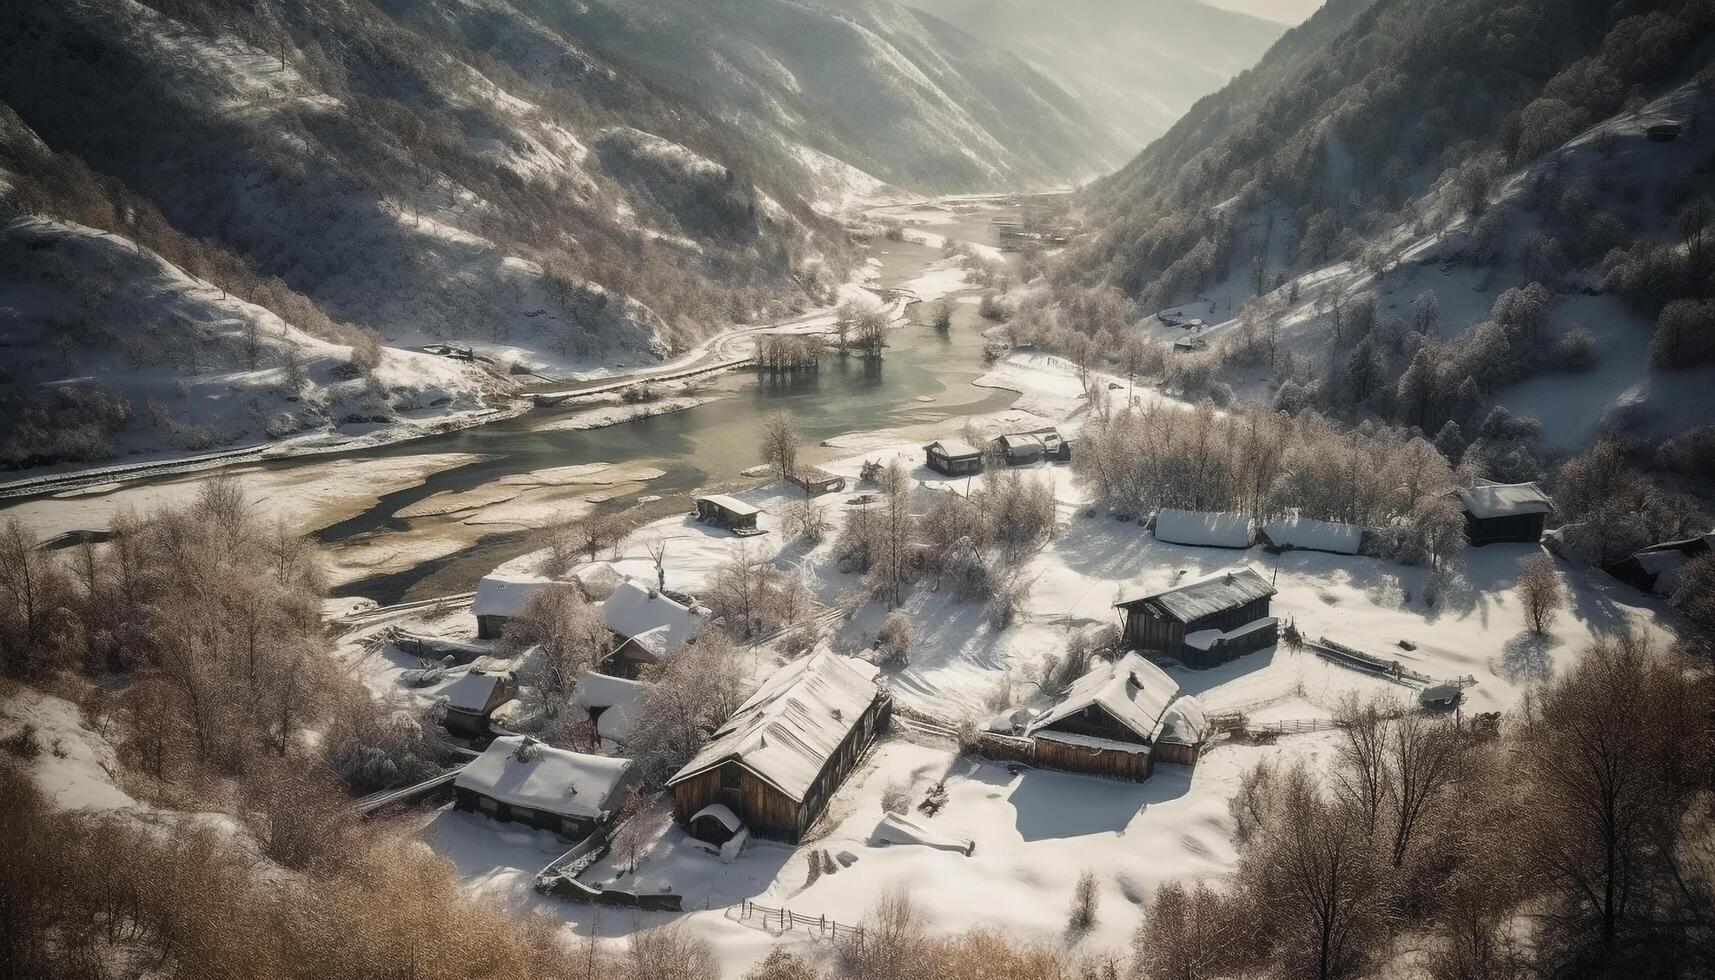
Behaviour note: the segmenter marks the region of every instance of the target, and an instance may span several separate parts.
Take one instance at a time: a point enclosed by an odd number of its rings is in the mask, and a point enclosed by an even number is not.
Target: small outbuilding
[[[796,844],[825,809],[828,801],[890,718],[891,701],[876,681],[877,667],[866,662],[822,651],[784,666],[769,677],[714,734],[702,750],[666,783],[674,795],[674,818],[694,834],[705,824],[697,819],[716,803],[741,820],[752,835]],[[726,831],[734,832],[726,820],[719,821]]]
[[[757,524],[757,517],[761,512],[759,508],[729,495],[717,494],[697,497],[695,501],[697,521],[725,528],[741,535],[760,533]]]
[[[1010,465],[1026,465],[1042,460],[1068,462],[1071,457],[1071,442],[1060,435],[1056,428],[1046,427],[1041,429],[1002,435],[993,440],[990,445],[992,453]]]
[[[480,812],[501,821],[514,821],[579,840],[614,820],[631,775],[631,760],[586,754],[549,746],[529,736],[507,736],[495,739],[479,757],[467,764],[454,780],[455,806],[462,810]]]
[[[948,476],[962,476],[980,473],[983,469],[983,462],[980,450],[960,440],[949,439],[935,441],[925,446],[926,463],[931,469]]]
[[[1190,546],[1247,549],[1254,543],[1254,524],[1247,515],[1233,512],[1203,512],[1164,507],[1158,510],[1153,525],[1153,533],[1158,540]]]
[[[1123,639],[1129,647],[1170,657],[1196,669],[1211,667],[1274,644],[1278,637],[1278,622],[1270,614],[1270,602],[1277,590],[1252,566],[1248,564],[1228,568],[1176,586],[1115,603],[1124,616]]]
[[[1271,551],[1310,550],[1357,556],[1362,545],[1364,529],[1357,525],[1291,516],[1270,521],[1261,527],[1259,532],[1263,545]]]
[[[1535,544],[1541,539],[1547,517],[1554,512],[1554,505],[1550,497],[1534,482],[1515,484],[1489,484],[1455,489],[1453,493],[1465,515],[1467,538],[1473,546],[1510,542]]]
[[[692,602],[687,602],[630,578],[614,590],[601,606],[604,623],[614,635],[615,645],[609,659],[613,672],[634,677],[644,667],[662,662],[699,635],[710,614],[707,609]]]
[[[555,584],[553,580],[539,576],[495,573],[481,579],[471,606],[477,621],[479,639],[497,639],[503,635],[507,623],[521,611],[531,595],[548,585]]]
[[[577,694],[578,701],[588,714],[598,741],[623,746],[635,733],[636,722],[643,699],[651,685],[635,680],[586,671],[579,674]]]
[[[1179,686],[1162,668],[1131,652],[1113,662],[1099,661],[1070,687],[1065,696],[1028,727],[1034,762],[1041,766],[1134,781],[1146,780],[1159,760],[1194,765],[1208,727],[1200,704],[1179,694]]]
[[[439,692],[443,702],[442,725],[453,734],[468,737],[481,737],[489,734],[491,718],[497,708],[517,696],[517,686],[514,676],[508,672],[490,672],[472,668],[454,680]]]
[[[798,467],[786,480],[803,491],[808,496],[818,496],[824,494],[838,492],[844,489],[846,484],[845,478],[814,467]]]
[[[1652,545],[1606,566],[1604,570],[1615,577],[1643,591],[1664,595],[1672,595],[1678,588],[1683,567],[1692,560],[1715,549],[1715,530],[1704,535]]]

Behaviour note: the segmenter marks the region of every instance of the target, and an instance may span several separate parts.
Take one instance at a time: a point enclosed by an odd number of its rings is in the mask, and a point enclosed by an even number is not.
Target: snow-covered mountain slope
[[[357,348],[317,339],[272,313],[187,274],[129,239],[73,223],[17,217],[0,228],[0,348],[4,349],[4,378],[0,385],[0,465],[7,468],[116,459],[136,454],[169,455],[330,433],[399,435],[433,428],[490,409],[495,380],[473,365],[393,348]]]
[[[907,0],[913,6],[968,31],[993,46],[1016,52],[1078,97],[1101,121],[1121,129],[1132,149],[1141,148],[1166,132],[1195,102],[1251,67],[1286,29],[1285,25],[1189,0],[1079,0],[1046,4],[1035,0]]]
[[[816,150],[884,181],[915,191],[978,190],[1067,183],[1105,171],[1128,149],[1118,131],[1074,95],[1016,56],[993,48],[960,29],[897,4],[878,0],[840,0],[822,4],[783,0],[617,0],[564,4],[534,0],[526,5],[536,16],[630,72],[698,106],[753,141]],[[493,48],[510,48],[511,41],[497,37]]]

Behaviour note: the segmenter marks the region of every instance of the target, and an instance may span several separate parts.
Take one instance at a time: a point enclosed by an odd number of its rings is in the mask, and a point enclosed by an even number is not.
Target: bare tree
[[[667,549],[667,544],[665,538],[657,538],[652,541],[645,543],[645,550],[650,557],[656,572],[657,584],[657,590],[665,590],[665,557]]]
[[[1393,731],[1387,746],[1387,768],[1393,830],[1391,848],[1392,864],[1396,869],[1403,866],[1414,837],[1441,793],[1455,777],[1459,750],[1458,731],[1449,724],[1433,721],[1420,714],[1407,712],[1401,715],[1392,725]]]
[[[1098,911],[1099,893],[1098,881],[1093,870],[1086,868],[1079,876],[1074,887],[1067,929],[1073,933],[1085,933],[1095,925]]]
[[[796,472],[796,462],[798,447],[798,436],[790,415],[784,411],[777,411],[767,416],[763,423],[761,449],[764,459],[774,468],[781,479],[788,478]]]
[[[1336,708],[1335,715],[1340,737],[1336,756],[1338,763],[1333,772],[1333,785],[1340,799],[1360,816],[1367,833],[1375,833],[1384,803],[1392,790],[1388,763],[1391,737],[1387,716],[1392,706],[1379,699],[1362,702],[1354,695],[1347,695]]]
[[[1192,889],[1178,882],[1164,883],[1150,900],[1132,940],[1133,957],[1129,973],[1130,980],[1214,980],[1235,975],[1244,953],[1237,926],[1246,912],[1199,881]]]
[[[1564,594],[1552,559],[1545,554],[1539,553],[1527,556],[1519,562],[1520,572],[1517,585],[1521,603],[1532,632],[1545,636],[1558,608],[1564,603]]]
[[[878,547],[874,548],[872,574],[889,597],[890,608],[901,604],[903,588],[910,574],[910,556],[916,521],[911,511],[910,478],[902,463],[896,458],[889,463],[882,481],[883,501],[877,515]]]

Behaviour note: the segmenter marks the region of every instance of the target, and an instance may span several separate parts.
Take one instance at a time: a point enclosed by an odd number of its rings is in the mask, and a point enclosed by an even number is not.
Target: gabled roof
[[[779,668],[716,732],[702,750],[667,782],[671,785],[733,759],[797,803],[802,801],[822,769],[858,721],[882,693],[875,681],[876,667],[865,662],[822,651]]]
[[[595,722],[598,736],[620,743],[626,742],[634,733],[639,706],[650,685],[641,682],[585,671],[579,675],[578,690],[578,701],[585,709],[603,709]]]
[[[497,691],[507,678],[504,674],[471,670],[455,680],[440,691],[441,696],[446,697],[448,707],[470,713],[483,713],[487,711]]]
[[[604,621],[608,628],[622,637],[636,638],[653,630],[665,629],[657,638],[647,641],[651,652],[660,655],[670,655],[699,634],[708,614],[700,607],[689,607],[635,580],[626,580],[602,604],[601,609]]]
[[[523,575],[491,574],[481,579],[472,607],[473,614],[477,616],[516,616],[531,595],[545,586],[553,584],[553,580],[539,576]]]
[[[980,451],[961,440],[952,439],[938,440],[924,446],[926,452],[938,450],[942,455],[952,458],[971,456],[980,456]]]
[[[1157,606],[1166,614],[1181,622],[1189,623],[1208,615],[1237,607],[1258,599],[1276,594],[1275,590],[1252,565],[1247,563],[1218,571],[1171,588],[1126,599],[1114,604],[1120,608],[1132,608],[1148,603]]]
[[[1154,534],[1157,539],[1168,542],[1196,546],[1238,548],[1249,548],[1252,543],[1252,522],[1247,515],[1228,512],[1204,512],[1180,510],[1175,508],[1161,508],[1156,515]]]
[[[1040,436],[1028,433],[1004,434],[998,440],[1007,450],[1012,451],[1032,448],[1045,449],[1044,439]]]
[[[1153,741],[1161,730],[1163,716],[1179,689],[1178,684],[1159,667],[1134,652],[1112,662],[1100,661],[1073,684],[1062,699],[1030,725],[1028,731],[1032,734],[1091,706],[1098,706],[1117,721],[1146,741]]]
[[[1516,484],[1495,484],[1466,488],[1457,488],[1453,491],[1465,511],[1475,518],[1486,519],[1527,514],[1552,513],[1555,509],[1552,500],[1533,482]]]
[[[759,508],[729,495],[720,494],[698,496],[697,501],[706,501],[736,516],[747,516],[761,513]]]
[[[631,760],[591,755],[547,746],[527,736],[507,736],[496,738],[480,756],[468,764],[454,780],[455,786],[510,804],[568,816],[595,817],[612,808],[613,798],[631,764]]]

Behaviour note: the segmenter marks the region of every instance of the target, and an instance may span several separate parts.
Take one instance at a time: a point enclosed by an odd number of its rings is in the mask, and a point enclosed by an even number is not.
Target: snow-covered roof
[[[499,574],[491,574],[481,579],[472,606],[472,613],[477,616],[513,616],[517,614],[531,595],[546,585],[552,584],[553,580],[539,576]]]
[[[1145,740],[1153,740],[1159,730],[1163,714],[1178,692],[1178,684],[1159,667],[1134,652],[1115,661],[1098,663],[1071,685],[1064,697],[1031,725],[1029,731],[1033,736],[1046,727],[1095,705]]]
[[[1035,734],[1035,738],[1086,748],[1108,751],[1116,751],[1139,755],[1150,754],[1152,746],[1078,733],[1046,730]]]
[[[487,710],[496,690],[505,680],[505,675],[472,670],[455,680],[440,692],[446,700],[448,707],[471,713],[481,713]]]
[[[706,806],[693,815],[690,822],[694,823],[705,816],[715,819],[730,832],[736,832],[742,825],[742,821],[733,813],[731,809],[722,804],[714,803]]]
[[[1237,548],[1249,548],[1252,542],[1252,522],[1247,515],[1228,512],[1201,512],[1180,510],[1175,508],[1161,508],[1156,515],[1155,537],[1162,541],[1197,546]]]
[[[1030,448],[1045,449],[1044,439],[1037,435],[1025,433],[1023,434],[1009,434],[1000,436],[999,440],[1007,450],[1021,450]]]
[[[874,665],[824,650],[782,667],[764,681],[761,687],[718,729],[704,748],[669,781],[670,785],[733,759],[793,800],[802,801],[821,770],[865,712],[881,694]]]
[[[637,638],[651,631],[664,628],[665,632],[647,640],[639,640],[653,653],[664,655],[674,653],[685,643],[695,638],[707,618],[707,612],[700,607],[689,607],[635,580],[626,580],[601,605],[603,619],[608,628],[622,637]]]
[[[1124,608],[1151,603],[1181,622],[1189,623],[1208,615],[1239,606],[1264,597],[1274,595],[1276,591],[1253,566],[1248,563],[1221,570],[1168,589],[1123,600],[1115,605]]]
[[[567,816],[595,817],[612,808],[612,800],[631,764],[631,760],[584,754],[548,746],[526,736],[505,736],[495,739],[483,753],[464,768],[454,780],[456,786],[502,802]]]
[[[1555,510],[1552,500],[1533,482],[1516,484],[1495,484],[1464,488],[1456,488],[1454,492],[1466,512],[1479,519],[1486,519],[1526,514],[1551,513]]]
[[[1322,551],[1350,555],[1358,554],[1364,530],[1356,525],[1293,516],[1269,522],[1263,526],[1262,533],[1277,547]]]
[[[1211,732],[1206,711],[1198,698],[1187,695],[1176,698],[1170,705],[1163,718],[1163,739],[1190,745],[1201,744]]]
[[[736,516],[746,516],[760,514],[760,509],[753,505],[740,500],[733,496],[721,494],[698,496],[697,501],[706,501]]]
[[[893,845],[897,844],[922,845],[937,849],[955,851],[968,856],[974,849],[974,841],[968,838],[956,837],[937,832],[907,818],[891,812],[884,812],[872,833],[870,839],[871,843],[879,845]]]
[[[608,562],[592,562],[577,569],[572,574],[588,598],[593,601],[602,601],[609,597],[615,589],[625,581],[624,575]]]
[[[959,457],[980,455],[980,451],[962,440],[952,439],[934,441],[924,447],[925,451],[938,451],[943,455],[954,458]]]
[[[603,709],[596,721],[596,731],[600,737],[621,743],[628,741],[634,733],[640,704],[649,686],[645,683],[586,671],[579,675],[578,702],[587,709]]]

